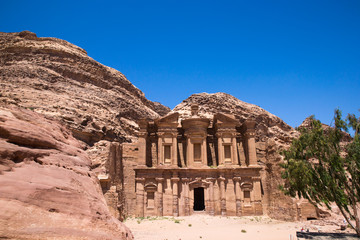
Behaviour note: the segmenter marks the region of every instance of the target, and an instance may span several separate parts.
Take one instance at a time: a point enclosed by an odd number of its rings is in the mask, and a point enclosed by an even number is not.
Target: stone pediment
[[[159,118],[155,120],[155,124],[161,127],[164,126],[164,127],[166,126],[173,127],[177,127],[178,124],[179,114],[178,112],[174,112],[174,113],[169,114],[161,118]]]
[[[240,124],[239,122],[234,116],[222,113],[218,113],[214,115],[214,124],[217,128],[226,127],[233,127],[240,126]]]

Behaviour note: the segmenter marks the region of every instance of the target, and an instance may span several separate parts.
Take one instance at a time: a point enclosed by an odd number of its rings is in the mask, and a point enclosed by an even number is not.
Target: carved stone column
[[[202,164],[206,166],[207,164],[207,159],[208,161],[207,154],[207,144],[206,137],[207,135],[205,134],[203,138],[201,146],[202,150],[201,149],[202,153]]]
[[[178,184],[180,179],[179,179],[176,174],[173,178],[171,178],[173,189],[173,215],[174,217],[178,217],[179,215],[178,197]]]
[[[157,144],[156,142],[157,140],[155,136],[151,136],[150,138],[151,144],[151,153],[152,167],[156,167],[158,163],[158,156],[157,152],[158,154]]]
[[[246,127],[245,136],[247,143],[248,161],[250,166],[258,165],[257,164],[256,148],[255,139],[255,126],[256,122],[254,121],[246,121],[245,124]]]
[[[263,214],[262,205],[261,185],[260,181],[261,179],[261,177],[253,177],[252,180],[253,180],[253,184],[254,188],[253,187],[254,195],[254,206],[255,214],[257,215],[261,215]]]
[[[171,164],[175,167],[179,166],[178,165],[178,160],[177,156],[178,158],[177,147],[178,147],[177,144],[177,132],[173,132],[172,135],[172,152],[171,150],[172,158],[172,162]]]
[[[237,149],[236,136],[236,132],[235,132],[233,133],[232,134],[232,148],[231,146],[232,152],[232,164],[235,165],[239,165],[238,160],[238,153]]]
[[[157,163],[158,167],[160,165],[164,165],[164,161],[163,157],[164,153],[163,152],[162,139],[163,133],[161,132],[156,133],[158,134],[158,143],[157,145],[158,149],[157,153],[158,153],[157,159]]]
[[[144,217],[144,186],[145,178],[136,178],[136,216],[139,217]]]
[[[185,134],[186,140],[186,153],[187,167],[192,167],[193,163],[193,146],[190,139],[190,135],[189,134]]]
[[[241,200],[241,193],[240,184],[241,178],[239,177],[234,177],[233,179],[235,183],[235,189],[236,205],[236,216],[240,216],[242,215]]]
[[[261,199],[261,187],[260,183],[261,177],[253,177],[252,180],[253,180],[254,190],[254,200],[256,201],[260,201]]]
[[[157,198],[158,216],[163,216],[163,186],[164,178],[156,178],[157,184]]]
[[[224,161],[223,157],[224,153],[223,152],[222,139],[222,135],[220,133],[216,133],[217,140],[218,156],[218,160],[219,166],[223,166],[224,165]]]
[[[184,188],[185,202],[185,216],[189,216],[190,214],[190,208],[189,191],[189,180],[191,179],[187,178],[183,178],[181,179],[184,184]]]
[[[226,203],[225,186],[225,178],[221,176],[218,178],[220,185],[220,191],[221,207],[221,214],[222,216],[226,216]]]
[[[210,205],[210,209],[209,214],[212,216],[216,215],[215,214],[215,207],[214,190],[214,184],[215,178],[206,178],[206,179],[209,183],[209,191]]]
[[[146,166],[147,154],[146,155],[147,151],[146,147],[147,145],[147,139],[148,133],[144,131],[140,131],[138,134],[138,144],[139,148],[138,157],[138,161],[139,165],[144,166]]]

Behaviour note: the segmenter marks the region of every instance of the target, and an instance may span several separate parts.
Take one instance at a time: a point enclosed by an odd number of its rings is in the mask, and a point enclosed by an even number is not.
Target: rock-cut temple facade
[[[198,105],[192,105],[191,117],[179,119],[180,114],[176,112],[152,121],[142,120],[138,123],[140,127],[139,135],[137,164],[133,167],[135,183],[132,190],[136,202],[130,211],[138,217],[151,216],[184,216],[191,215],[197,212],[204,212],[210,215],[232,216],[263,215],[262,198],[263,194],[260,173],[261,168],[258,164],[256,153],[255,138],[255,122],[247,120],[242,124],[233,116],[220,113],[214,115],[212,119],[198,116]]]

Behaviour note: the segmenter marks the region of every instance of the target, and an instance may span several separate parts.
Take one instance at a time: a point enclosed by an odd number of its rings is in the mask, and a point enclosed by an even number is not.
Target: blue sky
[[[192,94],[202,92],[226,92],[246,102],[253,103],[278,116],[293,127],[297,126],[308,116],[313,114],[324,123],[330,124],[335,108],[339,107],[344,114],[353,113],[359,115],[360,103],[360,1],[195,1],[73,1],[0,1],[0,31],[9,32],[28,30],[35,32],[39,37],[57,37],[68,41],[85,49],[90,56],[101,63],[119,70],[152,101],[157,101],[172,108]]]

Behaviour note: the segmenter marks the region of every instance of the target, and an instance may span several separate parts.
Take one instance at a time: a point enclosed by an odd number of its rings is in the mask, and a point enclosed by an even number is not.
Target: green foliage
[[[360,124],[360,117],[358,120],[354,114],[348,116],[346,121],[342,119],[341,111],[337,109],[334,116],[334,127],[324,130],[320,121],[315,119],[312,115],[309,128],[303,128],[297,129],[302,133],[298,139],[293,140],[291,147],[287,150],[282,152],[285,161],[281,166],[284,170],[281,175],[286,181],[285,185],[279,186],[284,193],[293,197],[297,196],[305,198],[315,205],[325,204],[330,210],[330,203],[335,202],[346,219],[356,219],[356,226],[352,226],[360,236],[360,230],[359,217],[356,212],[357,207],[356,205],[360,200],[360,141],[358,132]],[[347,131],[349,126],[355,130],[355,136],[352,142],[343,147],[340,143],[343,136],[343,131]]]

